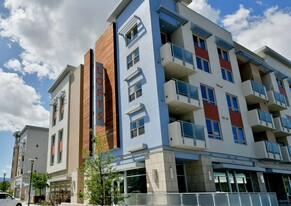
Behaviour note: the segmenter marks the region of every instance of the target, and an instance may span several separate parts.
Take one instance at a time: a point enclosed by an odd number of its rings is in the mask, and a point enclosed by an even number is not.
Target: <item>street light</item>
[[[6,173],[3,173],[4,177],[3,182],[5,182]]]
[[[28,201],[28,206],[30,206],[30,201],[31,187],[32,178],[33,170],[33,165],[36,159],[29,159],[30,163],[31,163],[31,167],[30,180],[29,188]]]

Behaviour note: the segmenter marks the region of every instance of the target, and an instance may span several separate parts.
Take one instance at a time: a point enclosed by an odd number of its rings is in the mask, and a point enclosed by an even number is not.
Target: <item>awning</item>
[[[227,42],[224,40],[218,37],[216,37],[216,43],[219,47],[228,51],[234,48],[234,47],[231,43]]]
[[[244,165],[239,165],[224,163],[220,163],[218,164],[213,164],[213,168],[216,169],[225,169],[242,170],[252,171],[265,172],[266,170],[266,169],[261,167],[257,167]]]
[[[210,37],[211,35],[212,37],[212,33],[211,33],[203,28],[195,24],[191,23],[191,28],[192,32],[200,36],[201,37],[205,38],[206,39]]]
[[[135,162],[126,164],[115,166],[113,167],[118,171],[123,171],[132,170],[136,169],[145,168],[145,163],[141,162]]]
[[[53,182],[66,181],[71,180],[71,176],[62,176],[58,177],[54,177],[49,180],[49,182]]]
[[[268,173],[274,173],[283,174],[287,174],[291,175],[291,171],[288,170],[276,169],[267,168],[266,171]]]

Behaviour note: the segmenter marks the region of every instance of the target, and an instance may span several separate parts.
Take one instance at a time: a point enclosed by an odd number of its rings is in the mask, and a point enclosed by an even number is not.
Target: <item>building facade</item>
[[[79,170],[82,163],[82,150],[81,133],[82,129],[80,125],[81,119],[81,112],[82,108],[81,101],[81,94],[82,96],[81,86],[83,71],[83,66],[75,67],[68,65],[57,78],[48,91],[51,95],[51,102],[49,130],[47,148],[48,154],[46,162],[47,164],[47,171],[51,178],[49,181],[49,190],[46,197],[57,201],[78,203],[79,201],[77,193],[83,190],[83,177]]]
[[[291,94],[290,90],[291,62],[266,46],[255,53],[234,42],[230,33],[187,7],[190,1],[167,0],[141,1],[122,0],[107,20],[112,24],[96,42],[95,46],[86,53],[84,59],[83,94],[82,98],[83,112],[82,128],[83,148],[89,152],[93,151],[91,128],[105,140],[104,146],[116,157],[115,167],[122,173],[121,189],[125,193],[140,192],[145,193],[156,192],[276,192],[278,197],[283,199],[289,194],[291,169],[290,158],[291,112],[290,108]]]
[[[29,177],[31,170],[31,163],[30,159],[34,159],[33,172],[46,173],[47,146],[48,140],[48,128],[39,127],[27,125],[21,130],[14,133],[15,139],[16,139],[14,147],[14,151],[12,163],[12,173],[11,188],[14,196],[23,200],[28,198]]]

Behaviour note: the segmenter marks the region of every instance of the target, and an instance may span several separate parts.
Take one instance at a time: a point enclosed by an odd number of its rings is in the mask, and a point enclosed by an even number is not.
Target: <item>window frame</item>
[[[226,98],[229,111],[230,110],[236,112],[240,112],[240,108],[238,98],[237,96],[227,93],[226,94]],[[236,100],[237,108],[235,106],[234,99]],[[229,100],[228,98],[229,96]]]
[[[131,44],[138,36],[138,27],[136,23],[125,35],[126,44],[127,46]]]
[[[222,67],[221,66],[221,71],[222,79],[223,79],[229,82],[234,83],[233,72],[229,70]],[[230,79],[229,75],[230,73],[231,77]]]
[[[221,48],[222,47],[217,47],[217,50],[219,59],[222,59],[226,61],[230,62],[229,53],[230,52],[226,50]]]
[[[144,117],[142,118],[140,118],[131,122],[130,123],[130,134],[131,138],[135,138],[144,134],[145,134],[145,122]],[[144,123],[142,124],[141,125],[141,120]],[[135,125],[133,128],[134,123]],[[137,133],[134,133],[135,132]]]
[[[130,86],[128,90],[128,94],[129,102],[131,102],[138,98],[142,96],[142,83],[143,82],[139,81],[137,82],[131,86]]]
[[[200,84],[200,88],[202,97],[202,100],[208,103],[216,105],[215,89],[204,84]],[[213,101],[212,101],[210,97],[211,97],[209,92],[212,91]],[[204,98],[204,94],[203,89],[204,91],[203,86],[205,89],[206,98]]]
[[[207,50],[207,46],[206,39],[199,36],[195,34],[192,34],[192,35],[194,46],[196,46],[204,50]],[[195,40],[195,39],[197,39],[197,44]]]
[[[51,136],[51,145],[50,156],[51,162],[50,160],[50,165],[54,165],[55,150],[55,145],[56,135],[55,134]],[[52,150],[54,146],[54,154],[52,154]]]
[[[60,143],[63,142],[63,129],[62,129],[58,131],[58,163],[61,163],[62,162],[62,158],[63,144],[62,146],[62,150],[61,152]]]
[[[126,59],[127,63],[127,69],[130,69],[131,68],[140,61],[140,57],[139,48],[138,46],[135,50],[128,55]]]
[[[196,64],[198,69],[208,73],[212,73],[211,72],[210,62],[207,60],[203,58],[196,56]],[[207,63],[207,67],[209,68],[206,69],[205,63]],[[199,65],[201,65],[201,68],[199,68]],[[200,64],[198,63],[199,61],[200,63]]]
[[[206,118],[206,126],[207,130],[208,138],[219,140],[223,140],[223,138],[221,128],[220,122],[218,121]],[[219,134],[219,136],[218,136],[214,133],[218,132]],[[209,126],[211,127],[211,131],[209,130]],[[218,131],[215,130],[218,128]]]
[[[53,110],[52,108],[53,111],[52,120],[52,126],[55,126],[57,121],[57,109],[58,105],[57,102],[52,105],[53,106]]]
[[[232,130],[234,142],[237,144],[247,145],[246,139],[245,136],[244,128],[232,125]],[[240,134],[244,135],[243,136],[243,141],[241,140],[241,136]],[[241,131],[242,133],[239,132]]]

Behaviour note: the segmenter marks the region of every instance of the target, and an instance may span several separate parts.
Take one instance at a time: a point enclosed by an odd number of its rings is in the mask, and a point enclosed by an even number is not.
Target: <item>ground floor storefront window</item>
[[[147,186],[146,188],[147,183],[146,176],[146,172],[145,168],[140,168],[142,169],[130,170],[123,172],[120,174],[121,178],[120,182],[118,184],[120,185],[120,189],[121,193],[147,193]]]
[[[70,202],[71,192],[71,181],[59,181],[57,182],[51,182],[49,187],[50,191],[49,198],[54,202]]]

